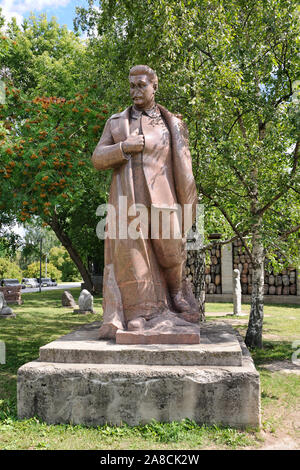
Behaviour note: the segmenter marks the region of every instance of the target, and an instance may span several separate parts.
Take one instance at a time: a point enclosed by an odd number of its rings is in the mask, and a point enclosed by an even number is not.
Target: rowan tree
[[[0,118],[2,122],[0,154],[0,167],[1,189],[0,198],[2,210],[14,210],[19,221],[26,222],[33,216],[38,215],[42,220],[44,225],[49,225],[67,250],[78,268],[85,282],[90,283],[90,277],[85,262],[81,259],[80,251],[70,238],[67,230],[70,214],[86,197],[93,189],[94,195],[87,209],[88,213],[104,200],[100,193],[100,187],[105,192],[107,175],[97,175],[90,162],[90,156],[99,138],[108,109],[97,98],[97,85],[93,84],[69,100],[59,97],[38,97],[28,100],[21,91],[7,83],[6,96],[6,103],[0,107]],[[94,228],[90,227],[96,240],[95,223]],[[85,245],[85,236],[82,236],[81,243]],[[101,249],[100,242],[94,249]]]

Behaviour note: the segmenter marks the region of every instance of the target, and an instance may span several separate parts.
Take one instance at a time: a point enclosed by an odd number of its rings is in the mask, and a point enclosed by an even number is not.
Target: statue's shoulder
[[[173,122],[174,123],[179,124],[183,122],[183,117],[181,114],[177,113],[173,113],[163,106],[159,104],[157,104],[157,105],[161,112],[164,117],[170,120],[170,118]]]
[[[121,112],[113,114],[114,115],[110,116],[109,120],[113,120],[122,118],[126,118],[128,117],[128,113],[129,113],[130,108],[131,107],[127,108]]]
[[[109,120],[112,120],[120,118],[121,113],[117,113],[113,114],[112,116],[110,116]]]
[[[172,113],[161,105],[159,103],[158,106],[161,112],[167,123],[168,124],[169,124],[171,129],[173,129],[173,132],[176,132],[178,136],[182,136],[185,140],[188,140],[188,129],[186,124],[181,114],[176,113]]]

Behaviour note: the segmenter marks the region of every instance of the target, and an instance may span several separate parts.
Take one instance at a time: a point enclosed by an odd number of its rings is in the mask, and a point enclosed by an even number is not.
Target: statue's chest
[[[143,115],[141,118],[140,127],[143,134],[145,138],[145,142],[144,153],[152,154],[152,157],[164,154],[166,155],[169,153],[171,141],[169,129],[161,116],[155,117],[151,117]]]

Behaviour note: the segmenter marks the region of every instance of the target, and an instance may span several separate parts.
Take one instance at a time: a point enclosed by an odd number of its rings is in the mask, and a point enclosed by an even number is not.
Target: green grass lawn
[[[262,400],[262,431],[252,429],[241,431],[227,427],[209,426],[200,426],[189,420],[162,424],[154,421],[148,425],[132,427],[126,425],[119,427],[106,425],[96,428],[68,425],[48,425],[35,418],[19,421],[16,412],[16,379],[17,369],[25,363],[37,359],[40,347],[87,322],[102,319],[101,297],[94,299],[96,315],[74,315],[71,309],[61,307],[61,289],[39,293],[23,294],[24,305],[13,307],[18,317],[0,320],[0,340],[5,342],[7,351],[6,364],[0,366],[0,449],[204,449],[216,448],[223,449],[260,448],[271,435],[279,438],[283,432],[295,440],[299,431],[295,419],[299,418],[300,378],[294,374],[272,373],[260,367],[264,363],[280,359],[290,360],[293,351],[291,342],[300,338],[300,308],[295,306],[265,306],[264,341],[264,349],[251,351],[261,376]],[[230,321],[243,335],[246,331],[247,317],[232,320],[226,313],[232,311],[232,304],[207,304],[207,320]],[[77,300],[80,288],[70,290]],[[249,306],[243,305],[243,311],[249,311]]]

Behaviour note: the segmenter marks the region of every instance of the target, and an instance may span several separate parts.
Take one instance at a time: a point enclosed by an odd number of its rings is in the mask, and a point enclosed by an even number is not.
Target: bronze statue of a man
[[[139,228],[140,237],[123,237],[119,232],[115,238],[105,238],[105,265],[103,285],[103,299],[104,320],[100,332],[100,338],[114,338],[118,329],[141,330],[152,319],[171,312],[188,321],[194,321],[196,302],[183,276],[186,256],[185,247],[185,233],[179,238],[163,238],[160,228],[159,236],[155,238],[148,236],[147,229],[151,230],[151,216],[153,208],[160,210],[169,209],[171,213],[170,219],[174,226],[176,207],[188,205],[192,210],[191,224],[194,217],[197,200],[196,188],[193,175],[186,128],[183,121],[154,101],[158,85],[157,74],[149,67],[142,64],[132,67],[129,74],[130,92],[133,104],[122,112],[111,116],[106,123],[102,136],[92,156],[93,165],[98,170],[113,169],[109,203],[116,209],[117,225],[121,216],[120,203],[126,195],[128,208],[133,205],[139,210],[139,206],[147,208],[149,216],[149,227]],[[133,219],[127,212],[125,216],[128,224]]]

